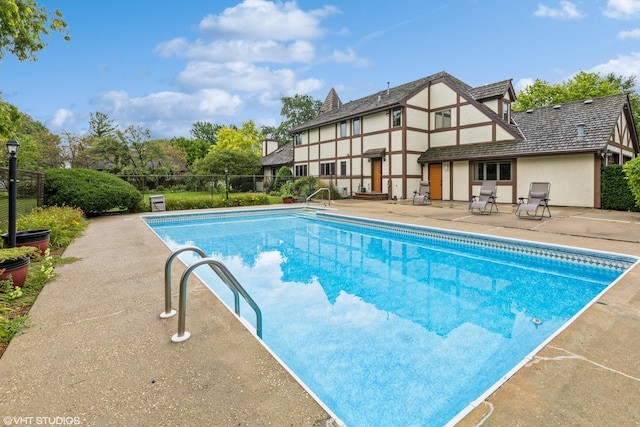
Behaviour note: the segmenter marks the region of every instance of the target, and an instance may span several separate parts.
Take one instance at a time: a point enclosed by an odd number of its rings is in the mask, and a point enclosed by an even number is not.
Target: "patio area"
[[[32,417],[62,417],[79,425],[226,425],[333,426],[330,414],[203,285],[190,281],[187,323],[193,338],[178,345],[169,340],[177,329],[177,318],[162,320],[158,317],[164,308],[164,264],[170,252],[136,214],[93,218],[84,236],[71,244],[63,256],[78,259],[56,268],[57,279],[45,287],[31,310],[33,326],[13,340],[0,360],[0,410],[6,425],[25,423]],[[460,422],[460,426],[546,425],[613,426],[640,424],[640,357],[640,280],[640,267],[635,268],[501,387]],[[348,199],[330,202],[336,213],[640,256],[640,213],[619,212],[550,206],[552,216],[541,221],[518,219],[513,205],[499,205],[499,214],[471,215],[466,204],[435,201],[429,206],[413,206],[410,201],[372,201]],[[173,272],[173,283],[178,284],[183,269],[176,263]],[[174,286],[174,308],[177,304],[177,286]]]

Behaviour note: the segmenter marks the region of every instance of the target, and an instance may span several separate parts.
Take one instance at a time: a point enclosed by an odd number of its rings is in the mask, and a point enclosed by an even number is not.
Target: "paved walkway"
[[[190,282],[188,328],[194,337],[180,345],[169,342],[177,327],[177,319],[160,320],[158,316],[163,309],[164,263],[170,252],[135,214],[92,219],[85,235],[69,246],[64,256],[77,260],[56,268],[57,278],[45,287],[31,310],[34,326],[13,340],[0,360],[0,411],[4,425],[60,423],[99,426],[151,426],[170,425],[193,426],[328,426],[330,416],[204,286]],[[640,425],[640,339],[640,268],[634,269],[505,384],[460,422],[460,426],[549,425],[596,426]],[[468,215],[466,204],[442,202],[425,207],[402,203],[343,200],[331,204],[338,213],[630,254],[640,256],[640,214],[583,209],[552,207],[553,218],[537,221],[516,219],[511,205],[500,205],[500,213],[487,216]],[[172,280],[177,285],[182,269],[175,266]]]

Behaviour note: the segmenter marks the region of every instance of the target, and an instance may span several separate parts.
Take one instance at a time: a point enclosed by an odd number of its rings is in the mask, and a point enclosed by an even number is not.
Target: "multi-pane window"
[[[307,165],[296,165],[295,168],[295,175],[296,177],[300,177],[307,176]]]
[[[333,162],[331,163],[321,163],[320,168],[320,174],[323,176],[335,175],[335,163]]]
[[[300,133],[296,133],[295,136],[295,145],[301,145],[302,143],[302,134]]]
[[[473,174],[475,181],[491,180],[502,181],[511,181],[511,161],[501,161],[499,162],[475,162]]]
[[[360,118],[358,117],[359,118],[354,118],[352,123],[353,129],[353,135],[358,135],[361,133],[360,124]]]
[[[401,126],[401,123],[402,109],[399,107],[397,108],[392,109],[392,126],[395,127]]]
[[[439,129],[452,127],[451,126],[451,110],[442,110],[444,111],[439,111],[434,113],[435,119],[435,129]]]
[[[342,176],[346,176],[347,174],[347,162],[345,161],[341,161],[340,166],[340,175]]]
[[[340,137],[346,137],[347,135],[347,123],[346,121],[342,121],[341,123],[340,121]]]

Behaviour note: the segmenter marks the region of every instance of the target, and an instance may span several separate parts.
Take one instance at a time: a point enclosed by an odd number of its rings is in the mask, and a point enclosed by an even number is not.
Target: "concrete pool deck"
[[[63,256],[77,260],[56,267],[57,278],[44,288],[31,310],[32,326],[13,340],[0,360],[0,412],[6,425],[41,424],[64,421],[68,424],[108,426],[188,425],[193,426],[330,426],[329,415],[204,286],[190,279],[186,325],[192,339],[176,345],[169,340],[177,329],[177,317],[160,321],[159,315],[164,309],[164,264],[170,252],[136,214],[93,218],[85,234],[69,246]],[[640,267],[636,267],[546,346],[526,365],[461,421],[459,426],[533,426],[548,425],[605,426],[640,425],[640,293]],[[408,202],[371,202],[355,200],[342,200],[330,203],[336,213],[578,247],[640,256],[640,213],[617,212],[551,206],[552,217],[538,222],[516,218],[511,205],[499,205],[500,213],[486,216],[468,214],[465,203],[434,202],[431,206],[413,206]],[[177,304],[177,285],[184,267],[178,260],[173,270],[174,308]]]

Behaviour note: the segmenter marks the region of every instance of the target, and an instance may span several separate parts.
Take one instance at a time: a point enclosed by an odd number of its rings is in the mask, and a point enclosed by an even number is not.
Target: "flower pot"
[[[14,289],[15,287],[23,287],[27,277],[30,261],[30,257],[28,257],[18,259],[8,260],[0,262],[0,277],[0,281],[12,279]]]
[[[288,204],[290,204],[294,202],[294,198],[292,197],[284,197],[283,199],[283,203]]]
[[[42,256],[48,247],[51,230],[49,229],[38,229],[36,230],[22,230],[16,232],[16,246],[32,246],[36,247]],[[2,236],[5,247],[7,247],[9,238],[8,233],[4,233]]]

